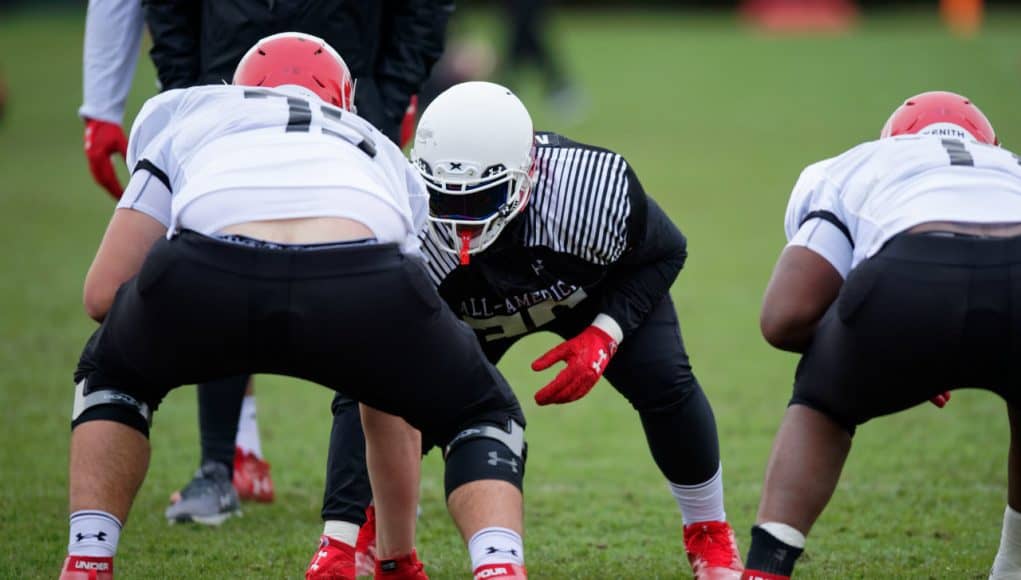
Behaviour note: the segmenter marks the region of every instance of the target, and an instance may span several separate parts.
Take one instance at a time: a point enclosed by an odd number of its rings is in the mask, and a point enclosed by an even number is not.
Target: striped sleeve
[[[628,219],[632,211],[629,194],[628,165],[621,155],[605,150],[579,146],[575,147],[541,147],[537,149],[536,159],[539,176],[533,190],[533,210],[527,213],[525,236],[528,245],[549,247],[555,251],[569,253],[597,265],[607,265],[616,262],[628,247]]]

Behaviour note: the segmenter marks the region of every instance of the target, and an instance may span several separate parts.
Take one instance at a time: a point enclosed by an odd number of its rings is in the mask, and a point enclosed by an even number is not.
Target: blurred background
[[[802,167],[876,137],[886,118],[906,96],[939,88],[967,94],[987,113],[1007,149],[1021,140],[1021,11],[1014,2],[966,0],[860,1],[841,0],[655,1],[461,1],[450,28],[447,51],[422,99],[453,82],[481,77],[510,84],[531,108],[538,127],[618,151],[628,158],[649,193],[664,207],[689,238],[689,261],[672,291],[695,370],[714,406],[720,431],[728,511],[744,550],[756,507],[768,449],[789,395],[796,358],[770,350],[758,334],[758,310],[763,288],[783,243],[782,219],[790,190]],[[82,151],[81,72],[84,2],[0,0],[0,425],[0,578],[53,577],[66,547],[66,463],[72,368],[93,324],[81,310],[81,284],[114,205],[92,180]],[[982,578],[995,554],[1005,498],[1006,419],[1000,400],[986,393],[963,391],[942,411],[926,406],[863,426],[834,501],[816,527],[799,570],[799,578]],[[530,455],[526,484],[529,570],[535,578],[687,578],[677,510],[648,455],[636,416],[605,383],[578,404],[539,409],[530,396],[547,378],[528,371],[528,362],[555,342],[549,335],[521,341],[499,365],[520,396],[529,420]],[[247,506],[245,517],[215,529],[165,526],[166,496],[193,472],[198,452],[194,390],[173,391],[155,418],[152,467],[119,550],[118,571],[125,577],[300,577],[318,537],[330,393],[269,376],[257,383],[264,450],[273,465],[278,499],[271,505]],[[465,557],[444,509],[440,457],[426,457],[419,550],[435,578],[465,577]],[[143,53],[125,117],[126,130],[144,100],[157,92],[153,65]]]

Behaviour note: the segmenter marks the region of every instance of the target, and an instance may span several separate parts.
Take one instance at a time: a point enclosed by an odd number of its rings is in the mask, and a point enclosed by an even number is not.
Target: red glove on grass
[[[942,408],[950,401],[951,395],[950,391],[946,391],[942,393],[931,398],[930,401],[931,403],[939,408]]]
[[[84,148],[90,171],[95,181],[117,200],[123,195],[123,189],[118,179],[110,157],[115,153],[119,153],[122,157],[126,156],[127,139],[120,125],[104,121],[87,118],[84,135]]]
[[[535,371],[543,371],[559,361],[564,361],[568,365],[548,384],[534,395],[534,400],[540,405],[569,403],[585,396],[594,386],[605,370],[618,345],[617,341],[606,332],[595,326],[589,326],[575,337],[558,345],[534,361],[530,367]]]

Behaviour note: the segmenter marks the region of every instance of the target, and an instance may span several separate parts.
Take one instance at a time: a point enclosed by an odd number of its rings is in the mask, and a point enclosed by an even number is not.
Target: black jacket
[[[153,38],[153,46],[150,52],[163,90],[206,84],[229,83],[240,57],[260,38],[279,32],[296,31],[315,35],[324,39],[343,56],[357,82],[355,98],[359,113],[392,139],[397,140],[401,119],[411,97],[426,79],[432,66],[442,53],[447,22],[453,10],[452,0],[143,0],[145,19]]]

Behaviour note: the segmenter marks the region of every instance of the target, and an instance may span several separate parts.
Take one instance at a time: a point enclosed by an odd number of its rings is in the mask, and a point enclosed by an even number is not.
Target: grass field
[[[648,190],[688,235],[690,259],[673,290],[694,367],[714,406],[720,432],[729,514],[745,550],[771,441],[789,395],[796,358],[769,349],[757,332],[757,312],[765,282],[782,244],[782,218],[788,193],[802,166],[876,136],[885,118],[904,96],[936,87],[965,92],[984,108],[1007,145],[1021,141],[1021,12],[994,12],[982,37],[966,41],[949,37],[930,13],[886,14],[865,21],[853,36],[781,39],[750,34],[724,15],[673,13],[566,13],[557,21],[570,66],[587,91],[591,109],[585,120],[567,129],[537,103],[537,124],[626,154]],[[66,459],[72,368],[93,325],[80,306],[81,283],[113,206],[89,177],[81,150],[80,97],[82,14],[15,13],[0,18],[0,66],[11,90],[7,117],[0,126],[0,570],[2,578],[54,577],[66,550]],[[863,426],[834,500],[814,530],[799,569],[799,578],[982,578],[995,554],[1005,497],[1006,420],[1002,402],[987,393],[963,391],[942,412],[928,405]],[[606,383],[577,404],[537,409],[530,396],[546,380],[526,365],[554,340],[543,335],[519,343],[500,364],[522,399],[529,422],[530,457],[526,481],[528,566],[533,578],[684,578],[690,575],[683,555],[679,514],[647,452],[636,415]],[[329,420],[328,391],[277,377],[258,378],[258,396],[264,448],[273,464],[278,500],[270,506],[247,506],[245,516],[216,529],[167,525],[162,516],[168,493],[189,479],[198,455],[194,389],[173,391],[155,418],[152,466],[120,545],[117,567],[121,578],[300,578],[320,532],[319,512]],[[419,549],[433,578],[466,578],[468,560],[444,509],[440,459],[435,453],[426,458]],[[153,88],[152,66],[144,58],[129,106],[129,120]]]

